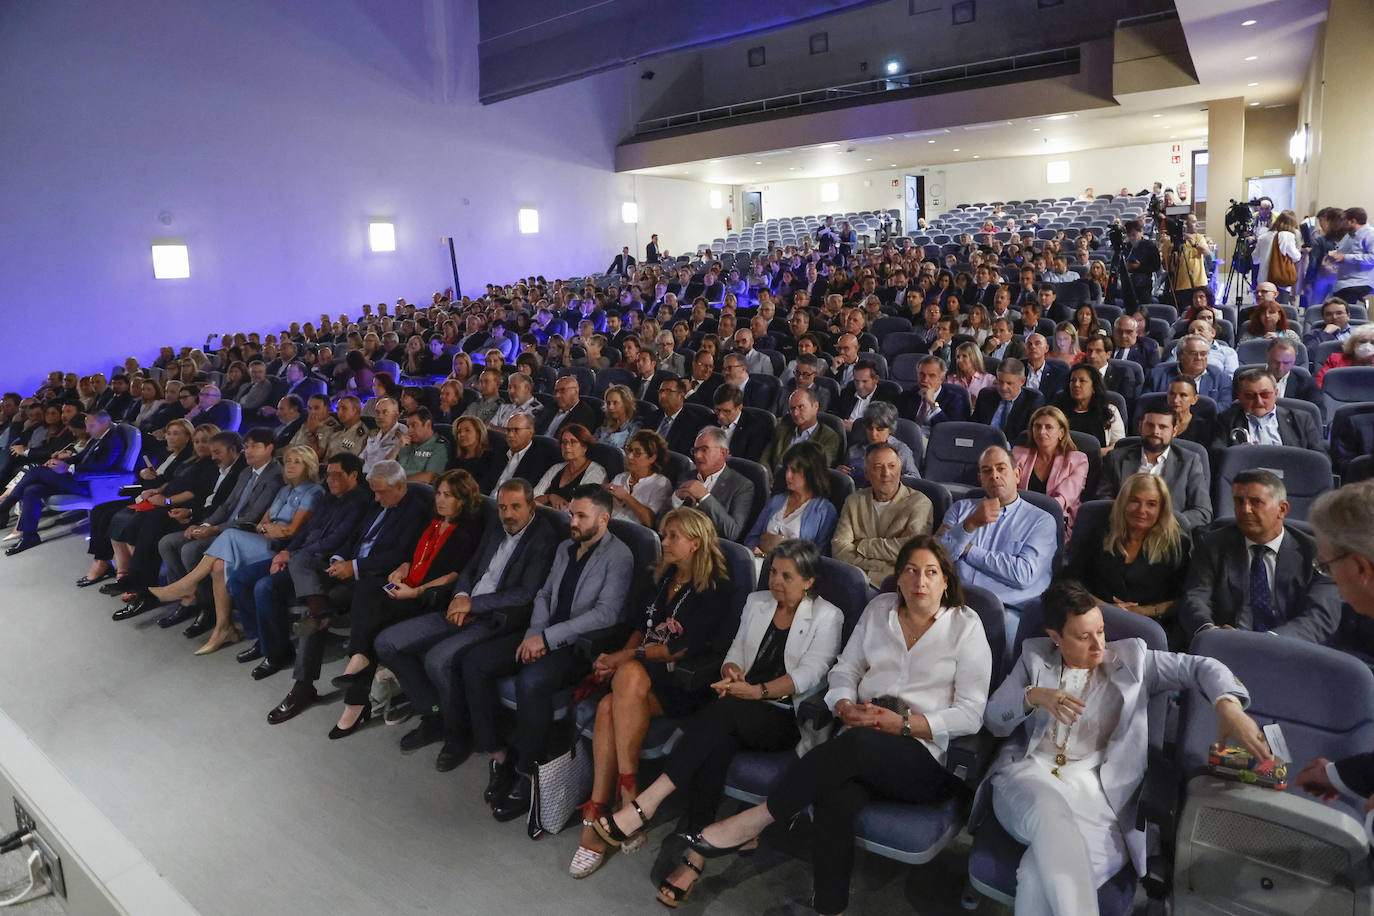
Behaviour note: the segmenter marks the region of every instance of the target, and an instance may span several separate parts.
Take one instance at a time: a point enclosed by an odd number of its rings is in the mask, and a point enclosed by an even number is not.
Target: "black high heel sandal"
[[[684,833],[679,835],[691,849],[706,859],[718,858],[741,853],[744,847],[755,843],[757,838],[751,838],[739,844],[728,847],[716,847],[704,838],[700,832],[694,835]]]
[[[626,834],[616,823],[612,814],[597,819],[592,825],[593,829],[602,840],[610,846],[618,848],[645,830],[648,825],[648,820],[637,801],[632,799],[629,803],[641,819],[641,826]]]
[[[684,890],[672,884],[665,878],[658,888],[658,902],[669,908],[676,908],[688,900],[697,883],[703,875],[703,869],[695,865],[684,852],[681,864],[696,873],[697,877],[693,882],[691,886]]]

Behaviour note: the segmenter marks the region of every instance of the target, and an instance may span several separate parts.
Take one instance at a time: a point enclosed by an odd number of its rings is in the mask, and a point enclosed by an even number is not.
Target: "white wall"
[[[727,185],[641,175],[629,176],[628,192],[639,205],[639,223],[635,226],[624,226],[625,244],[630,244],[637,258],[641,258],[651,233],[659,234],[660,249],[675,255],[695,253],[699,245],[710,243],[712,239],[725,236],[728,217],[738,229],[739,200],[737,190]],[[708,196],[713,189],[720,192],[722,209],[710,209]]]
[[[762,190],[765,218],[880,209],[901,209],[903,205],[902,177],[907,174],[926,174],[927,207],[935,213],[959,204],[983,201],[1069,196],[1081,193],[1087,187],[1093,187],[1096,193],[1116,193],[1123,185],[1135,192],[1159,180],[1170,186],[1187,177],[1192,149],[1206,149],[1205,139],[1180,140],[1179,164],[1170,163],[1172,142],[1058,154],[969,161],[912,169],[886,169],[850,175],[749,185],[744,190]],[[1070,162],[1070,181],[1062,184],[1047,184],[1046,164],[1058,160]],[[840,197],[835,204],[821,204],[820,185],[825,182],[838,182]]]
[[[85,3],[74,0],[8,0],[0,29],[0,197],[6,214],[0,232],[0,313],[60,315],[61,348],[11,346],[0,389],[28,388],[54,367],[87,373],[130,354],[149,360],[161,344],[202,343],[209,331],[279,329],[286,320],[403,296],[415,302],[452,283],[443,235],[457,237],[464,290],[533,273],[565,277],[604,267],[620,243],[620,177],[610,170],[624,105],[622,74],[607,74],[493,106],[476,103],[475,0],[380,4],[367,0],[269,0]],[[149,241],[164,236],[184,237],[190,245],[191,279],[157,282],[152,276]],[[395,217],[399,250],[383,256],[367,250],[367,220],[374,215]],[[515,211],[526,204],[540,208],[541,234],[519,235]]]

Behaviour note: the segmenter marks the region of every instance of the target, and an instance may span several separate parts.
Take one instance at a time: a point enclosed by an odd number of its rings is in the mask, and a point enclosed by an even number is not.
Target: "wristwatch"
[[[646,660],[646,646],[642,643],[635,647],[634,654],[635,659],[642,662],[642,661]]]
[[[770,697],[768,687],[766,682],[760,683],[761,697],[763,699],[769,699]]]
[[[903,722],[901,732],[901,736],[906,737],[911,737],[910,714],[909,709],[903,713]]]

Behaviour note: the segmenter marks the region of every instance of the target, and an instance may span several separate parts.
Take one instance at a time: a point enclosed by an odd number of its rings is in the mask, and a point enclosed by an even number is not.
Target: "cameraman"
[[[1165,263],[1169,265],[1167,281],[1172,293],[1175,306],[1181,315],[1191,302],[1194,290],[1206,287],[1208,283],[1206,259],[1211,253],[1210,243],[1206,236],[1198,232],[1196,215],[1191,213],[1183,217],[1176,217],[1166,220],[1166,231],[1161,235],[1160,253]]]
[[[1152,242],[1144,238],[1141,220],[1132,219],[1125,223],[1126,243],[1124,258],[1130,282],[1135,292],[1137,303],[1144,304],[1152,301],[1154,273],[1160,269],[1160,253],[1158,247]]]

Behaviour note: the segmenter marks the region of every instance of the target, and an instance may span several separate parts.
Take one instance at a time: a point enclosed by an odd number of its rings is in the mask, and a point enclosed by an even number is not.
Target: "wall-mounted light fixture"
[[[179,238],[161,238],[152,240],[151,253],[155,279],[181,279],[190,277],[188,248],[184,240]]]
[[[518,221],[519,231],[523,234],[537,234],[539,231],[539,215],[537,209],[533,208],[521,208],[518,212]]]
[[[634,224],[638,222],[638,207],[636,202],[630,201],[622,202],[621,211],[621,218],[623,223],[630,224]]]
[[[374,218],[369,221],[369,242],[372,252],[392,252],[396,250],[395,229],[394,223],[390,219],[380,218]]]

